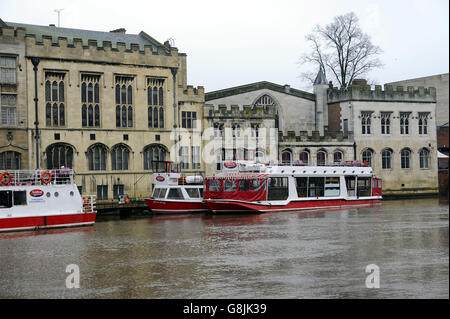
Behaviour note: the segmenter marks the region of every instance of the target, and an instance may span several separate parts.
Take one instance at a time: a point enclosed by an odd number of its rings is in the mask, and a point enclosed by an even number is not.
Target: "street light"
[[[38,105],[37,84],[37,73],[38,67],[40,60],[38,57],[33,57],[32,56],[31,61],[33,65],[34,74],[35,82],[35,96],[34,100],[35,104],[35,124],[34,122],[36,129],[35,135],[36,143],[36,168],[38,171],[39,167],[39,131],[38,110]]]
[[[54,12],[56,12],[58,15],[58,27],[60,27],[60,12],[65,9],[55,9]]]

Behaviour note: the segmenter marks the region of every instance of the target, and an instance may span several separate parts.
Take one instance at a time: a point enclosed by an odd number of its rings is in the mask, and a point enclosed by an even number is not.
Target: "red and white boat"
[[[0,231],[37,230],[37,229],[63,227],[90,225],[94,224],[96,218],[95,201],[95,195],[81,196],[79,190],[74,182],[74,173],[72,169],[54,169],[49,171],[39,170],[32,170],[0,171]]]
[[[282,211],[292,211],[306,209],[331,208],[361,205],[369,205],[380,203],[382,198],[382,190],[381,179],[375,176],[371,167],[368,167],[359,161],[351,161],[342,166],[266,166],[262,164],[250,165],[243,163],[224,163],[224,167],[231,167],[237,170],[233,173],[221,173],[205,179],[204,201],[211,211],[215,213],[256,213]]]
[[[159,214],[201,213],[210,211],[203,201],[203,176],[184,176],[176,171],[176,165],[172,162],[164,160],[161,172],[154,172],[155,185],[152,194],[152,198],[145,198],[145,202],[152,213]]]

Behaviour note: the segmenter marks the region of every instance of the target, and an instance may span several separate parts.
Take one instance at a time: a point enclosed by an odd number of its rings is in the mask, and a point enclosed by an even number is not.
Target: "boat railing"
[[[73,184],[75,175],[73,169],[67,168],[60,168],[62,169],[39,170],[0,170],[0,186],[12,186],[35,185],[43,185],[66,184]]]
[[[82,196],[83,202],[83,213],[97,213],[95,205],[96,203],[96,195],[84,195]]]
[[[349,167],[367,167],[369,166],[367,161],[357,160],[352,160],[350,161],[336,161],[332,163],[318,163],[317,166],[328,166]],[[283,161],[279,161],[273,160],[268,162],[266,165],[269,166],[312,166],[308,163],[300,160],[295,160],[291,162]]]

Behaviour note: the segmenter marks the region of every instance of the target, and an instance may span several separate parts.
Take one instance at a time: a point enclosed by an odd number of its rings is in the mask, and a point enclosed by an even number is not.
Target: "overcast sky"
[[[0,0],[0,18],[5,21],[42,25],[58,24],[58,16],[54,9],[64,9],[60,15],[60,27],[105,31],[124,27],[130,35],[144,31],[162,43],[172,37],[177,48],[188,56],[188,84],[196,86],[204,86],[207,92],[260,81],[268,81],[282,85],[288,84],[295,88],[313,91],[300,80],[299,57],[309,49],[304,37],[317,25],[329,24],[335,16],[354,11],[358,17],[363,31],[370,35],[373,43],[384,51],[380,58],[385,65],[383,69],[373,71],[369,75],[377,84],[449,72],[449,0],[344,0],[338,1],[318,0],[314,1],[292,0],[229,0],[225,1],[203,0],[158,0],[140,1],[92,0],[88,1],[58,0]]]

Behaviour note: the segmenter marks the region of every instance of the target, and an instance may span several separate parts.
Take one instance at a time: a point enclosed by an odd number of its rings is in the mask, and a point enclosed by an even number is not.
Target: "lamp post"
[[[175,139],[175,150],[174,148],[175,156],[175,162],[177,166],[178,164],[178,153],[177,155],[178,149],[178,141],[177,122],[178,113],[177,109],[176,92],[176,76],[178,69],[179,68],[173,67],[170,68],[173,78],[173,101],[174,121],[174,126],[173,124]]]
[[[40,61],[40,59],[36,57],[30,58],[33,65],[34,75],[35,81],[34,85],[35,89],[35,96],[34,100],[35,104],[35,125],[36,153],[36,169],[39,169],[39,131],[38,110],[38,105],[37,84],[37,75],[38,65]]]

